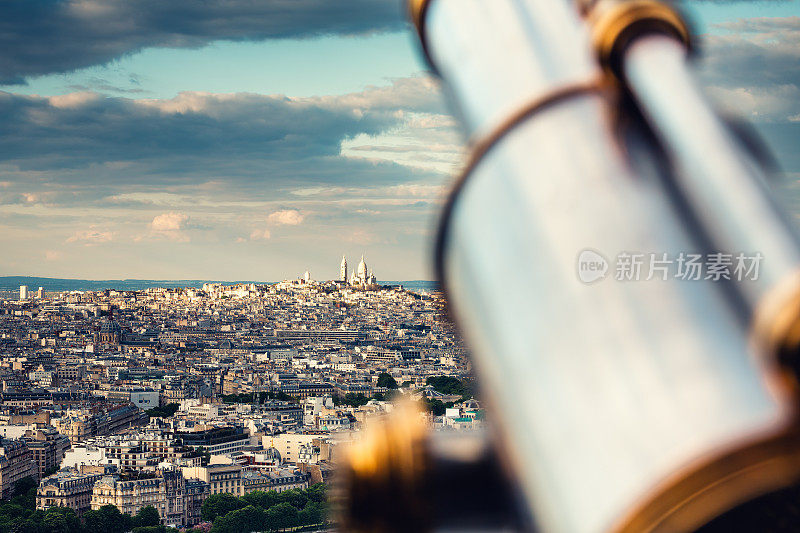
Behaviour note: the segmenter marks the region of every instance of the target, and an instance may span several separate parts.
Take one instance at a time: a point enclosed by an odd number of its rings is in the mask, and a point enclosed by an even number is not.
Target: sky
[[[273,281],[298,276],[308,268],[315,279],[336,278],[343,253],[354,266],[363,254],[379,280],[432,279],[430,262],[435,221],[444,196],[463,157],[462,141],[435,79],[429,76],[399,0],[169,0],[4,0],[0,10],[0,275],[28,275],[90,279],[201,279]],[[800,0],[683,1],[699,43],[698,72],[709,95],[722,110],[752,123],[783,168],[783,180],[775,186],[792,214],[800,214]]]

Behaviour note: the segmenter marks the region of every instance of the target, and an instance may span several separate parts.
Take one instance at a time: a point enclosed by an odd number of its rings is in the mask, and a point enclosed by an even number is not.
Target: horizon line
[[[257,283],[260,282],[256,280],[238,279],[195,278],[114,278],[98,279],[80,278],[56,277],[29,275],[0,275],[0,279],[15,278],[28,278],[58,280],[81,281],[97,282],[116,281],[215,281],[232,283],[237,282]],[[400,279],[390,280],[386,279],[387,282],[394,281],[412,281],[435,282],[437,280],[417,279]],[[265,282],[274,283],[294,278],[285,278],[282,280],[263,281]],[[334,278],[327,281],[336,281]],[[321,279],[316,281],[326,281]]]

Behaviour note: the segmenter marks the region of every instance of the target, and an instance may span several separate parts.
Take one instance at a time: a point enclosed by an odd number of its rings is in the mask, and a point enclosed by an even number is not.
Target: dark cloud
[[[774,182],[778,190],[778,196],[792,213],[799,213],[797,178],[800,173],[800,153],[797,149],[800,138],[800,17],[757,17],[716,24],[712,26],[713,33],[701,36],[698,65],[701,79],[716,103],[731,115],[751,121],[764,144],[774,156],[780,168],[786,172],[785,179]]]
[[[343,35],[357,35],[401,29],[406,24],[400,0],[67,0],[5,0],[0,7],[0,83],[22,83],[27,76],[65,72],[79,68],[104,63],[147,47],[199,47],[217,40],[234,41],[313,37],[332,34]]]
[[[788,172],[800,172],[800,161],[797,156],[796,146],[800,139],[800,57],[800,17],[758,17],[727,22],[713,26],[714,33],[701,36],[701,56],[698,62],[701,80],[718,105],[732,115],[742,117],[753,122],[783,168]]]
[[[95,93],[75,93],[62,97],[42,98],[0,93],[0,159],[32,169],[81,166],[90,163],[114,161],[133,161],[164,156],[233,159],[244,156],[257,159],[286,160],[301,157],[338,155],[340,140],[359,133],[375,134],[397,121],[385,113],[368,112],[332,105],[319,105],[312,101],[250,94],[220,95],[184,93],[171,100],[135,100],[103,97]]]
[[[796,85],[800,84],[800,17],[787,17],[783,18],[759,18],[745,19],[714,25],[715,33],[703,36],[701,42],[702,60],[701,64],[703,77],[706,82],[712,85],[744,87],[764,87],[789,84]]]
[[[93,190],[95,195],[223,181],[230,184],[231,192],[257,193],[259,189],[274,193],[274,188],[322,185],[350,186],[401,183],[432,175],[395,164],[353,159],[340,155],[342,141],[360,134],[375,135],[403,125],[408,114],[438,108],[438,94],[426,78],[399,79],[390,87],[370,88],[362,92],[335,97],[294,98],[248,94],[227,94],[183,93],[170,100],[138,100],[87,93],[51,97],[25,96],[0,92],[0,182],[18,186],[24,184],[26,190],[70,191],[54,198],[73,199],[75,190]],[[389,96],[395,87],[397,98]]]

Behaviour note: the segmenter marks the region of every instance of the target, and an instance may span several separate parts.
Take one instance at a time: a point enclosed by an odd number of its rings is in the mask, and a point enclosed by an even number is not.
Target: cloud
[[[404,126],[424,109],[442,109],[436,87],[422,77],[394,81],[385,88],[372,87],[354,94],[306,98],[292,98],[280,95],[184,93],[170,99],[137,99],[101,96],[94,93],[74,93],[54,97],[26,96],[0,92],[0,170],[6,183],[48,192],[48,202],[88,202],[90,198],[108,198],[115,203],[146,193],[199,195],[206,188],[218,189],[223,196],[255,199],[274,196],[276,191],[287,188],[390,185],[425,179],[441,179],[433,169],[414,169],[403,160],[393,161],[389,154],[380,160],[349,157],[343,150],[343,143],[360,136],[378,136]],[[395,89],[398,97],[389,97]]]
[[[170,212],[155,216],[150,224],[151,236],[159,237],[178,242],[187,242],[191,239],[182,230],[186,228],[189,217],[185,213]]]
[[[218,40],[237,41],[255,41],[269,39],[304,38],[328,35],[358,35],[402,29],[407,24],[400,2],[396,0],[259,0],[168,0],[7,0],[3,5],[3,15],[0,20],[0,81],[23,83],[25,77],[51,73],[61,73],[88,66],[102,64],[148,47],[196,48]]]
[[[390,85],[380,86],[369,86],[364,91],[340,96],[328,96],[318,97],[321,103],[331,105],[342,105],[353,109],[374,110],[378,109],[395,111],[395,118],[403,118],[401,113],[410,111],[437,114],[443,117],[435,120],[444,121],[449,125],[453,125],[453,120],[445,115],[441,115],[444,111],[443,103],[440,96],[440,85],[435,78],[428,76],[414,76],[392,79]],[[432,121],[429,125],[443,125]]]
[[[800,110],[800,88],[795,85],[788,84],[763,87],[729,87],[712,86],[708,87],[708,92],[724,109],[728,114],[741,116],[754,121],[792,121],[792,116]]]
[[[248,94],[227,94],[183,93],[170,100],[134,100],[123,98],[105,98],[93,93],[77,93],[53,97],[21,96],[0,92],[0,119],[16,121],[14,125],[0,125],[0,159],[32,168],[74,167],[97,163],[159,159],[166,163],[189,157],[195,162],[221,159],[219,167],[230,165],[232,157],[245,156],[253,159],[287,161],[299,155],[324,157],[338,155],[340,140],[358,133],[376,133],[397,123],[396,119],[381,111],[367,113],[335,103],[323,104],[315,100]]]
[[[390,194],[398,196],[406,196],[428,198],[438,198],[443,197],[448,192],[448,188],[442,185],[434,184],[417,184],[403,184],[390,187],[389,190]]]
[[[104,231],[98,230],[95,226],[91,226],[88,230],[84,230],[78,231],[67,239],[66,242],[70,243],[79,242],[88,246],[113,241],[113,232],[109,231]]]
[[[412,167],[408,162],[431,150],[453,150],[452,125],[444,116],[437,85],[422,77],[411,77],[346,95],[296,98],[279,95],[186,93],[170,99],[107,97],[84,91],[51,98],[0,93],[0,198],[14,201],[0,210],[0,234],[10,235],[7,247],[43,274],[77,277],[191,277],[216,279],[281,279],[293,271],[334,262],[337,270],[344,242],[354,242],[360,252],[376,243],[399,280],[412,267],[411,277],[424,277],[422,225],[428,225],[436,208],[432,197],[447,175],[441,171]],[[358,145],[377,144],[388,148],[380,160],[351,157],[343,145],[359,137]],[[43,250],[59,250],[68,235],[71,243],[96,244],[52,262],[42,262]],[[25,195],[34,192],[39,203],[27,205]],[[418,233],[395,235],[398,227],[414,229]],[[415,141],[417,150],[391,149]],[[188,242],[175,254],[175,242]],[[389,265],[378,270],[389,275]]]
[[[306,215],[295,209],[285,209],[271,213],[267,218],[268,223],[275,225],[298,225],[302,223]]]
[[[151,230],[162,232],[167,231],[178,231],[184,228],[187,222],[189,217],[182,213],[170,212],[155,216],[151,224]]]
[[[356,229],[350,233],[345,237],[345,241],[355,244],[364,245],[372,245],[384,242],[382,238],[370,231],[362,229]]]
[[[699,64],[701,80],[709,89],[710,94],[725,108],[733,112],[743,113],[750,119],[764,122],[785,121],[800,112],[800,32],[800,17],[758,17],[717,24],[713,26],[716,33],[702,36],[702,56]]]
[[[256,229],[251,232],[250,237],[251,240],[269,240],[271,237],[271,232],[267,229]]]
[[[58,261],[62,259],[63,255],[61,252],[52,250],[46,250],[45,253],[45,260],[48,261]]]

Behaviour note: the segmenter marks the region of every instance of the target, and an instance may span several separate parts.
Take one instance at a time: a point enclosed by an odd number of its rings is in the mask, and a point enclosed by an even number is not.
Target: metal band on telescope
[[[800,386],[798,353],[800,349],[800,270],[781,282],[767,295],[755,310],[750,338],[752,343],[766,353],[764,377],[768,387],[788,411],[786,420],[773,429],[752,436],[744,441],[733,442],[723,450],[719,450],[684,467],[654,487],[611,528],[612,533],[665,533],[677,531],[693,531],[737,507],[760,497],[768,498],[800,482]]]
[[[763,348],[770,358],[767,363],[777,366],[778,375],[771,384],[781,393],[794,397],[797,408],[798,424],[800,428],[800,270],[779,281],[774,288],[765,295],[754,310],[751,331],[752,341]]]
[[[686,23],[680,14],[669,4],[655,0],[596,0],[581,3],[582,10],[591,27],[591,35],[594,47],[601,65],[607,72],[618,79],[622,79],[620,68],[622,57],[626,48],[633,40],[644,35],[656,33],[672,36],[686,46],[687,50],[691,50],[691,34]]]
[[[534,98],[508,117],[492,131],[481,138],[471,142],[470,154],[466,164],[457,177],[445,202],[438,227],[434,253],[435,273],[439,281],[440,289],[447,296],[444,262],[444,253],[451,216],[460,193],[471,174],[491,149],[509,133],[540,112],[577,97],[589,94],[603,94],[605,85],[603,80],[592,80],[585,82],[566,85],[542,96]],[[428,2],[421,0],[422,4]]]
[[[425,36],[425,20],[427,11],[430,5],[431,0],[409,0],[408,2],[410,17],[416,28],[422,48],[423,53],[427,63],[433,72],[437,74],[437,70],[430,56],[427,43]]]
[[[792,422],[786,426],[768,434],[762,435],[746,443],[738,443],[706,460],[701,460],[681,470],[654,489],[618,523],[611,528],[612,533],[666,533],[678,531],[693,531],[729,510],[754,498],[768,494],[796,483],[800,474],[800,432],[796,423]]]

